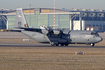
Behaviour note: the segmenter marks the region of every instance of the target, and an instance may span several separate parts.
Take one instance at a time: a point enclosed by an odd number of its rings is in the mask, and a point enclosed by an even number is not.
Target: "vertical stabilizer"
[[[21,27],[28,27],[26,23],[26,21],[23,13],[22,8],[17,8],[16,12],[16,16],[15,21],[14,28]]]

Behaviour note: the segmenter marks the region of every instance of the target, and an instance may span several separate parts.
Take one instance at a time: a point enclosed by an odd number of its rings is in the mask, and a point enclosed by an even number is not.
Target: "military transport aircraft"
[[[23,8],[17,8],[16,13],[16,17],[14,26],[14,30],[19,30],[24,34],[38,42],[43,43],[50,43],[53,47],[54,45],[57,46],[60,44],[62,46],[68,46],[68,44],[90,44],[92,46],[96,45],[94,44],[99,42],[103,40],[102,39],[98,34],[97,32],[91,31],[80,31],[76,30],[75,32],[75,30],[71,30],[70,32],[70,30],[66,30],[52,29],[48,27],[44,26],[41,26],[41,28],[32,28],[28,27],[28,23],[27,25],[26,22],[22,9]]]

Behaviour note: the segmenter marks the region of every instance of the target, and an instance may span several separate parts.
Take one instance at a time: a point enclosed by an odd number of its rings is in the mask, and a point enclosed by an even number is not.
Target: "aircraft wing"
[[[25,27],[21,27],[18,29],[23,29],[27,31],[29,31],[40,32],[42,31],[42,29],[36,28],[29,28]]]
[[[11,32],[21,32],[21,30],[8,30]]]

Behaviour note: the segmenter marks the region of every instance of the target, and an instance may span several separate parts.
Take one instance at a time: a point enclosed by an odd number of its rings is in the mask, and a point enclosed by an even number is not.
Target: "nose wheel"
[[[93,43],[89,44],[93,47],[95,44]]]

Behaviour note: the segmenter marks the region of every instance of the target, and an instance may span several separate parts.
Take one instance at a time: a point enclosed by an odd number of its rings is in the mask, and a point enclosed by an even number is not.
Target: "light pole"
[[[55,0],[54,1],[54,20],[53,29],[55,29]]]
[[[29,16],[30,20],[29,23],[31,27],[31,9],[30,11],[31,7],[31,4],[29,4],[29,10],[30,18]]]

